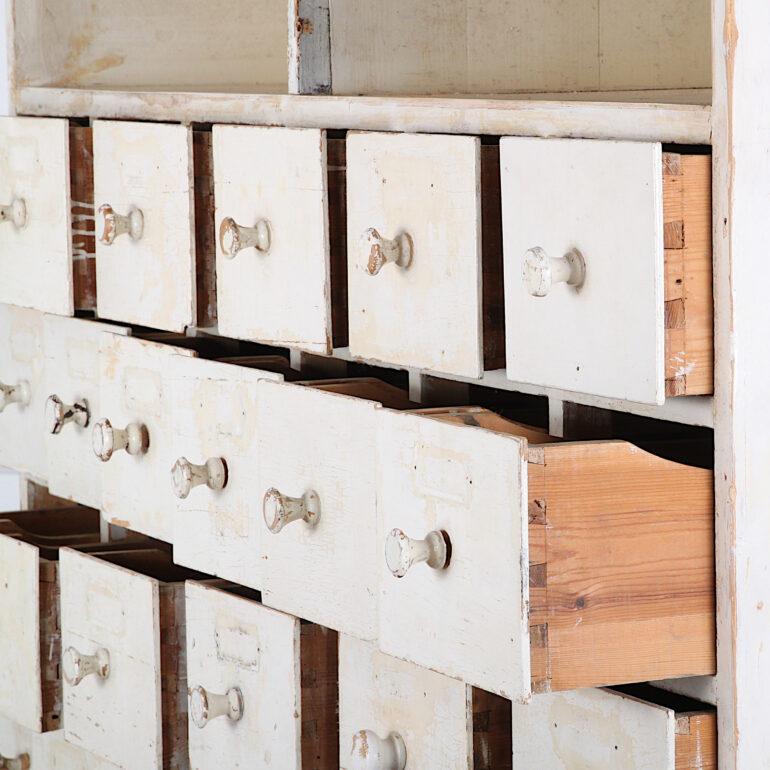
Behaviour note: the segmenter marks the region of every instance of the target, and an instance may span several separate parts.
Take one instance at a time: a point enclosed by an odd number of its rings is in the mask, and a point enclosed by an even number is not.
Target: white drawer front
[[[44,435],[44,407],[45,403],[43,317],[41,312],[0,304],[0,328],[3,338],[0,348],[0,466],[31,474],[44,482],[47,475]]]
[[[10,763],[15,761],[21,768],[28,767],[32,770],[39,768],[48,768],[41,762],[42,758],[36,749],[35,742],[35,734],[11,720],[0,716],[0,767],[8,767]]]
[[[162,770],[160,637],[159,618],[159,587],[156,580],[69,549],[62,549],[60,555],[64,722],[66,739],[72,743],[93,752],[127,770],[141,767],[150,770]],[[95,673],[85,676],[76,686],[68,683],[66,659],[70,647],[85,657],[104,651],[108,653],[109,669],[106,679]]]
[[[676,762],[675,753],[676,714],[673,710],[618,693],[599,689],[586,689],[569,692],[536,695],[528,705],[513,704],[513,767],[543,770],[562,770],[566,768],[583,767],[593,770],[674,770]]]
[[[93,126],[95,203],[97,208],[97,310],[101,317],[173,331],[182,331],[195,320],[195,282],[192,141],[191,128],[179,125],[96,121]],[[106,218],[98,209],[108,204],[117,216],[132,217],[132,231],[117,235],[109,246],[101,240]]]
[[[116,765],[88,751],[68,743],[65,739],[63,729],[34,736],[33,740],[35,761],[39,763],[31,766],[30,770],[35,770],[39,767],[45,770],[118,770]]]
[[[264,496],[271,488],[294,500],[314,492],[321,511],[314,524],[299,519],[287,524],[280,532],[272,533],[262,519],[263,598],[265,603],[336,630],[372,640],[376,635],[376,610],[377,558],[374,468],[376,404],[307,387],[266,381],[259,383],[257,446],[259,456],[256,515],[262,516]]]
[[[481,302],[480,142],[476,137],[364,133],[350,133],[347,140],[348,261],[350,348],[353,355],[450,374],[479,378],[483,372]],[[393,258],[378,271],[372,255],[388,253]],[[383,241],[376,241],[372,227]]]
[[[331,303],[328,219],[326,142],[325,132],[315,129],[225,126],[215,126],[213,132],[216,220],[219,235],[217,251],[217,297],[219,330],[223,335],[297,347],[322,353],[331,352]],[[239,227],[242,248],[238,251],[229,243],[232,227],[223,234],[222,223],[229,218]]]
[[[365,770],[376,765],[367,763],[367,755],[377,750],[388,751],[387,742],[393,732],[400,736],[407,759],[406,768],[450,768],[458,770],[473,770],[471,689],[462,682],[383,654],[372,644],[341,635],[339,643],[340,725],[340,770]],[[370,731],[366,736],[361,735],[362,731]]]
[[[302,770],[301,750],[300,619],[267,608],[255,602],[189,581],[186,586],[188,681],[191,698],[189,712],[189,744],[191,767],[195,770],[218,770],[222,768],[270,768],[276,763],[284,770]],[[237,690],[242,704],[239,720],[235,709],[216,717],[216,696],[230,694],[233,703],[238,703],[238,696],[231,690]],[[203,726],[196,725],[196,702],[200,702],[202,693],[195,688],[204,688],[212,714]]]
[[[40,635],[40,568],[39,553],[36,547],[4,535],[0,535],[0,606],[4,618],[0,640],[0,715],[13,720],[27,729],[38,731],[42,730],[42,689]]]
[[[0,217],[0,302],[12,304],[70,316],[74,309],[71,233],[69,159],[69,123],[62,119],[16,118],[4,117],[0,119],[0,206],[8,207]]]
[[[661,145],[655,143],[505,137],[500,144],[504,243],[507,373],[511,380],[631,401],[662,404],[664,397],[664,261]],[[581,286],[578,255],[586,264]]]
[[[423,416],[381,410],[378,416],[377,481],[378,544],[380,571],[380,646],[381,650],[510,698],[526,698],[530,691],[528,623],[526,466],[523,454],[526,442],[474,427],[447,423]]]
[[[100,350],[100,419],[108,419],[114,432],[124,430],[130,425],[144,428],[149,443],[145,450],[133,454],[116,450],[109,460],[101,463],[102,485],[102,509],[106,517],[114,523],[169,542],[173,539],[173,524],[176,501],[170,481],[170,471],[174,463],[173,438],[172,395],[168,376],[170,363],[176,355],[194,355],[189,350],[117,335],[103,334]]]
[[[209,488],[205,483],[190,489],[187,498],[175,498],[174,529],[174,556],[176,563],[207,572],[257,589],[261,587],[260,539],[263,535],[256,478],[258,459],[256,450],[258,381],[262,379],[283,379],[279,374],[194,358],[177,356],[168,365],[173,395],[172,464],[183,458],[199,466],[210,460],[222,459],[226,467],[226,486],[220,490]],[[170,473],[165,480],[167,485],[173,486]],[[175,495],[188,490],[183,486]]]
[[[94,321],[46,315],[43,320],[46,362],[45,369],[45,445],[48,468],[48,488],[54,495],[96,508],[101,508],[101,462],[93,452],[91,434],[94,422],[100,418],[99,359],[99,348],[102,332],[127,335],[128,328],[99,323]]]

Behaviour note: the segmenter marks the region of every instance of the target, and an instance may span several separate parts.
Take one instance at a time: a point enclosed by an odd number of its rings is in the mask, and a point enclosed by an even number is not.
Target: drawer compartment
[[[504,137],[500,143],[505,263],[505,294],[508,377],[512,380],[630,401],[659,404],[668,396],[710,394],[713,390],[713,305],[711,239],[711,155],[663,152],[657,143]]]
[[[94,166],[94,192],[97,209],[97,240],[96,248],[97,310],[100,317],[180,332],[196,322],[195,233],[193,199],[193,136],[190,127],[172,124],[96,121],[93,128]]]
[[[45,358],[45,443],[49,490],[55,495],[97,508],[102,506],[101,463],[94,453],[92,446],[92,426],[101,416],[99,370],[99,346],[103,331],[123,336],[129,332],[127,328],[99,323],[94,321],[47,315],[43,318]]]
[[[217,241],[217,293],[219,332],[224,335],[279,345],[289,345],[313,352],[331,353],[333,346],[347,345],[345,230],[345,140],[328,139],[324,130],[216,125],[213,130]]]
[[[478,137],[366,133],[350,133],[347,138],[348,264],[350,351],[354,356],[459,376],[480,377],[485,369],[501,368],[504,359],[499,204],[497,197],[498,147],[482,145]]]
[[[189,581],[186,586],[188,678],[190,695],[189,714],[189,745],[191,766],[197,770],[217,770],[225,764],[229,767],[269,767],[276,761],[286,770],[338,770],[337,691],[337,633],[265,607],[255,600]]]

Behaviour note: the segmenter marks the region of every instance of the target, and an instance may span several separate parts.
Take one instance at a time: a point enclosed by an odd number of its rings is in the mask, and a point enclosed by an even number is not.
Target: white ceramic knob
[[[99,647],[93,655],[84,655],[75,648],[71,646],[64,651],[62,658],[63,675],[67,683],[71,686],[76,686],[87,676],[94,675],[102,679],[108,679],[110,672],[110,656],[108,650]]]
[[[371,276],[377,275],[387,263],[392,263],[403,269],[408,268],[412,262],[413,252],[413,244],[411,236],[407,233],[400,233],[392,240],[383,238],[375,228],[370,228],[364,234],[363,238],[365,247],[368,251],[368,257],[366,271]]]
[[[222,220],[219,232],[220,247],[224,256],[230,259],[234,258],[239,251],[248,248],[254,248],[261,253],[268,253],[271,243],[271,229],[268,221],[263,219],[258,221],[254,227],[244,227],[237,224],[234,219],[229,217]]]
[[[195,725],[200,729],[206,726],[211,720],[225,716],[233,722],[237,722],[242,718],[244,710],[244,703],[241,689],[236,687],[231,688],[224,694],[210,693],[202,687],[197,686],[190,693],[190,714]]]
[[[10,404],[15,403],[24,406],[29,404],[31,397],[31,388],[27,381],[21,380],[15,385],[7,385],[0,382],[0,413]]]
[[[138,455],[146,453],[149,447],[149,436],[146,426],[138,423],[131,423],[124,429],[115,429],[107,418],[98,421],[94,426],[92,434],[92,445],[94,452],[99,459],[105,462],[109,461],[115,451],[125,450],[129,455]]]
[[[379,737],[373,730],[361,730],[353,736],[352,747],[350,755],[350,770],[405,770],[407,758],[406,747],[402,737],[398,733],[392,732],[384,739]]]
[[[551,258],[541,247],[535,247],[528,250],[524,257],[523,278],[530,296],[543,297],[547,295],[554,283],[564,283],[579,288],[585,282],[586,268],[585,261],[581,253],[575,249],[570,250],[563,258]]]
[[[400,529],[396,529],[390,531],[386,539],[385,548],[385,555],[387,566],[394,576],[400,578],[405,576],[410,568],[415,564],[423,562],[427,563],[429,567],[436,569],[443,569],[448,566],[451,554],[451,544],[447,533],[436,530],[431,532],[422,540],[413,539],[409,537]]]
[[[285,495],[275,488],[271,488],[264,494],[263,505],[263,514],[266,525],[273,534],[278,534],[287,524],[301,519],[311,526],[315,526],[320,518],[320,500],[316,492],[312,490],[306,491],[302,497],[296,498]]]
[[[0,755],[0,770],[30,770],[31,766],[31,761],[28,753],[23,753],[14,758],[6,757]]]
[[[27,209],[25,199],[15,198],[9,205],[0,205],[0,223],[6,222],[10,222],[18,229],[22,229],[27,224]]]
[[[209,458],[204,464],[198,465],[192,463],[184,457],[180,457],[175,463],[171,470],[172,483],[175,495],[180,499],[186,499],[193,488],[204,484],[213,490],[222,490],[226,485],[228,477],[226,462],[221,458]]]
[[[87,427],[90,419],[87,401],[76,402],[72,405],[66,404],[56,395],[51,394],[47,399],[45,409],[46,424],[48,432],[57,436],[66,424],[71,422],[83,428]]]
[[[143,211],[133,206],[125,216],[115,212],[110,204],[104,204],[99,207],[99,214],[102,218],[103,229],[99,239],[105,245],[112,245],[116,238],[123,234],[128,234],[132,241],[137,241],[142,237],[144,224]]]

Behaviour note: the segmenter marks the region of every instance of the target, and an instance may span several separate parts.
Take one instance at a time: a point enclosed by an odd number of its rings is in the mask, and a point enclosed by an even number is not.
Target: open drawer
[[[715,672],[715,604],[713,472],[664,460],[623,441],[561,442],[476,407],[413,413],[381,410],[377,416],[377,492],[379,583],[379,643],[381,650],[516,700],[526,700],[530,694]]]

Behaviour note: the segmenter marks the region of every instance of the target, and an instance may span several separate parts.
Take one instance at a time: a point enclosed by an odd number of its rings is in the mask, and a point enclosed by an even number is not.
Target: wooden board
[[[96,311],[96,239],[93,168],[93,151],[92,130],[90,126],[83,126],[71,123],[69,127],[69,148],[73,284],[75,310]]]
[[[216,326],[217,318],[216,251],[217,234],[214,219],[214,178],[212,136],[212,131],[195,129],[193,133],[194,218],[195,223],[196,303],[196,325],[201,328]]]
[[[663,223],[661,148],[655,143],[602,142],[504,137],[501,141],[503,224],[504,233],[507,373],[509,379],[613,398],[657,404],[664,402]],[[562,283],[554,284],[546,297],[531,296],[522,275],[525,252],[539,246],[553,259],[561,258],[572,249],[579,250],[586,262],[585,284],[578,288]]]
[[[349,339],[351,355],[445,374],[480,377],[483,371],[482,281],[480,173],[480,143],[477,137],[427,136],[401,134],[348,133],[347,141]],[[384,238],[393,239],[405,232],[413,242],[413,263],[406,269],[388,263],[374,277],[366,272],[370,248],[363,235],[372,227]]]
[[[332,323],[326,134],[318,130],[216,125],[213,130],[217,229],[225,217],[232,217],[240,226],[253,227],[262,219],[270,224],[270,248],[266,254],[253,248],[242,249],[234,258],[225,257],[218,245],[217,267],[219,332],[224,335],[295,347],[313,352],[330,353],[332,348]],[[298,216],[303,224],[297,227]]]
[[[329,0],[290,0],[289,8],[289,94],[329,94],[331,90],[331,54]]]
[[[142,237],[133,241],[128,234],[119,235],[111,246],[97,240],[97,310],[100,317],[174,331],[182,331],[196,320],[192,131],[188,126],[126,122],[96,121],[93,126],[94,163],[94,189],[96,208],[108,203],[117,214],[127,216],[132,206],[142,211],[144,222]],[[103,223],[101,215],[97,224],[97,236],[101,235]]]
[[[256,437],[259,460],[253,498],[262,529],[260,558],[266,566],[262,578],[263,601],[269,605],[339,631],[368,639],[376,639],[378,564],[381,553],[376,534],[375,489],[375,419],[376,403],[292,384],[263,381],[258,384],[258,416]],[[299,497],[311,489],[319,495],[321,516],[314,528],[301,521],[292,522],[277,534],[270,533],[262,519],[262,503],[265,492],[274,487],[285,495]]]
[[[256,474],[259,458],[256,448],[258,383],[262,379],[281,380],[281,376],[262,370],[177,355],[168,361],[167,374],[172,396],[172,427],[170,437],[170,462],[164,482],[171,486],[170,468],[177,458],[185,457],[192,463],[201,464],[211,457],[223,457],[227,467],[227,484],[223,490],[214,491],[204,486],[194,488],[185,500],[176,499],[169,511],[173,518],[174,556],[176,563],[201,570],[257,589],[261,587],[262,564],[258,557],[263,529],[258,507],[255,503]]]
[[[413,414],[380,410],[377,416],[377,498],[380,587],[379,606],[379,646],[382,651],[516,700],[526,700],[530,692],[528,620],[528,576],[521,566],[527,563],[526,441],[470,426],[457,425]],[[452,547],[448,568],[439,571],[424,564],[415,564],[402,579],[391,574],[384,557],[386,537],[394,527],[419,540],[435,529],[446,532]]]
[[[34,768],[38,760],[38,756],[35,747],[35,734],[20,726],[10,719],[0,717],[0,756],[11,759],[16,759],[26,754],[30,761],[30,767]]]
[[[33,746],[35,762],[47,770],[117,770],[117,766],[102,758],[69,743],[65,740],[63,729],[33,736]]]
[[[26,208],[26,223],[20,228],[10,221],[0,225],[0,303],[7,303],[65,315],[72,315],[74,309],[70,206],[69,128],[66,120],[3,117],[0,121],[0,205],[9,205],[16,199],[24,200]]]
[[[89,411],[89,423],[84,428],[74,423],[65,424],[57,435],[45,430],[45,449],[48,471],[48,485],[51,494],[99,509],[102,503],[101,462],[94,454],[92,446],[92,426],[101,416],[99,368],[99,348],[102,332],[109,332],[116,335],[126,335],[131,331],[127,328],[88,320],[46,315],[43,319],[45,362],[45,396],[56,395],[66,404],[86,403]]]

